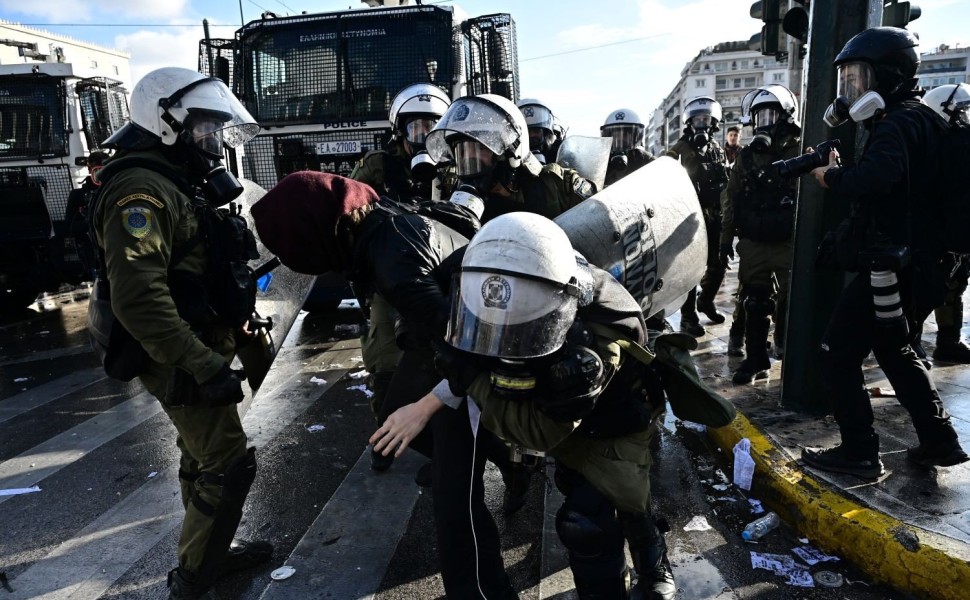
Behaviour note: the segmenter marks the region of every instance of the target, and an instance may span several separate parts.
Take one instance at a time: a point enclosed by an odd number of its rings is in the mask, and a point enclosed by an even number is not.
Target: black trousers
[[[456,600],[484,599],[489,600],[506,600],[518,598],[506,573],[502,557],[498,529],[484,501],[484,484],[483,477],[488,450],[499,439],[493,434],[480,427],[476,438],[473,434],[466,401],[456,409],[442,408],[431,418],[430,425],[434,441],[432,489],[438,546],[443,581],[447,597]]]
[[[878,453],[879,441],[873,427],[874,417],[863,374],[863,363],[871,351],[895,390],[899,402],[909,412],[921,443],[933,444],[957,439],[956,435],[929,373],[908,344],[920,331],[910,330],[910,340],[897,344],[880,344],[877,335],[872,296],[867,272],[856,276],[843,290],[823,338],[821,361],[827,390],[833,403],[834,415],[839,425],[844,448],[860,457],[871,457]],[[907,298],[912,296],[913,283],[901,277],[900,287],[912,328],[927,316],[929,310],[919,311]]]

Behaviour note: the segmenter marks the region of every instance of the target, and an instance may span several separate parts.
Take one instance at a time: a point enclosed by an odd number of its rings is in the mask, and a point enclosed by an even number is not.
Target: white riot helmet
[[[453,294],[447,341],[458,349],[481,355],[513,359],[530,358],[550,354],[562,346],[582,298],[586,303],[592,294],[592,277],[584,260],[576,254],[565,232],[551,220],[533,213],[515,212],[502,215],[486,223],[468,244],[461,265],[460,284]]]
[[[612,137],[612,153],[625,152],[641,145],[645,129],[644,124],[632,109],[621,108],[610,113],[601,127],[601,137]]]
[[[740,111],[739,124],[742,126],[747,126],[751,125],[751,121],[750,106],[755,96],[759,93],[760,89],[755,89],[746,93],[743,97],[740,104]]]
[[[389,114],[389,120],[395,135],[408,141],[411,146],[423,147],[427,136],[451,104],[451,100],[445,92],[433,84],[423,83],[418,83],[407,86],[396,95],[391,103]]]
[[[751,119],[751,123],[756,130],[763,127],[767,127],[781,121],[800,127],[800,122],[798,116],[798,104],[793,93],[787,87],[777,84],[770,84],[756,89],[749,106],[749,112]]]
[[[710,97],[706,96],[702,96],[691,99],[685,106],[682,118],[682,125],[689,126],[695,131],[706,130],[713,132],[718,131],[718,126],[722,120],[722,107],[717,101]]]
[[[949,123],[953,125],[957,124],[970,125],[970,85],[964,83],[939,86],[930,90],[923,96],[923,101]]]
[[[163,145],[174,145],[179,138],[211,159],[218,160],[222,158],[223,146],[237,148],[254,137],[261,127],[230,91],[223,81],[217,78],[208,78],[198,72],[178,67],[165,67],[149,72],[133,88],[130,103],[130,123],[119,130],[105,142],[105,146],[122,148],[141,147],[160,141]]]
[[[534,176],[538,174],[542,167],[530,151],[527,126],[523,115],[510,100],[496,94],[483,94],[476,96],[458,98],[451,105],[428,136],[426,142],[429,155],[437,162],[447,161],[454,162],[458,177],[470,177],[478,175],[496,166],[494,162],[504,160],[514,169],[524,165]]]
[[[534,151],[544,152],[556,142],[556,135],[555,130],[556,120],[551,110],[544,104],[538,100],[529,98],[518,101],[516,105],[522,113],[528,129],[529,135],[530,148]]]

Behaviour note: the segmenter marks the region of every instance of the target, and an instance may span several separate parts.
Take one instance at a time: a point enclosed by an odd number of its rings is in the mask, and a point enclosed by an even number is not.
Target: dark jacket
[[[859,232],[866,244],[888,243],[911,246],[915,256],[934,263],[942,258],[943,248],[933,224],[933,215],[928,209],[927,196],[937,176],[939,134],[934,122],[935,115],[918,100],[914,99],[890,107],[885,116],[873,123],[860,160],[853,166],[831,169],[825,173],[825,181],[835,196],[851,203],[853,214],[866,225]]]
[[[410,212],[402,212],[383,198],[365,218],[355,233],[353,264],[355,268],[350,277],[358,294],[379,293],[400,313],[409,334],[419,335],[430,343],[431,337],[443,337],[450,307],[447,284],[443,287],[435,277],[435,270],[447,256],[467,244],[468,239],[450,228],[428,217]]]

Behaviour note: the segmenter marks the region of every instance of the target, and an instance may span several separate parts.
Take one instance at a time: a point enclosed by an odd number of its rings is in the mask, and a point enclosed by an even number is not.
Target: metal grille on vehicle
[[[128,121],[129,115],[125,89],[118,83],[105,80],[92,78],[78,82],[76,89],[82,114],[83,128],[89,149],[99,148],[105,139]]]
[[[70,171],[67,165],[51,165],[47,166],[17,167],[0,167],[0,187],[14,187],[21,188],[36,187],[41,190],[50,216],[52,221],[59,222],[64,220],[68,195],[73,188]]]
[[[454,33],[451,9],[439,7],[407,7],[288,17],[254,22],[243,27],[237,34],[237,52],[245,54],[245,61],[237,56],[236,65],[247,64],[247,70],[237,69],[234,90],[261,125],[386,120],[391,99],[398,91],[415,82],[434,82],[447,91],[458,76],[453,46]]]
[[[235,41],[227,39],[200,40],[198,71],[210,77],[217,77],[221,79],[232,89],[234,84],[234,61]]]
[[[38,76],[28,78],[17,76],[16,80],[6,79],[0,80],[0,160],[31,159],[65,156],[68,152],[68,142],[63,93],[59,85],[60,79]]]
[[[266,188],[272,187],[285,175],[301,170],[318,170],[348,177],[358,161],[369,151],[385,147],[390,131],[383,130],[351,130],[343,131],[269,135],[259,136],[246,144],[243,162],[243,176]],[[330,153],[317,151],[333,148],[340,150],[340,142],[356,142],[353,146],[360,146],[360,153]]]
[[[465,56],[469,95],[488,93],[501,95],[513,101],[518,101],[520,91],[518,87],[519,79],[515,23],[509,14],[493,14],[470,19],[462,24],[462,32],[466,37],[467,43]]]

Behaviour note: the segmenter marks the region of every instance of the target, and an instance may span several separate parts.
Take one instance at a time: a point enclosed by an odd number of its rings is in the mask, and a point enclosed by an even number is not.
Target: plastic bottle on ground
[[[780,517],[774,512],[770,512],[746,525],[742,533],[742,538],[746,541],[754,541],[760,539],[780,524]]]

